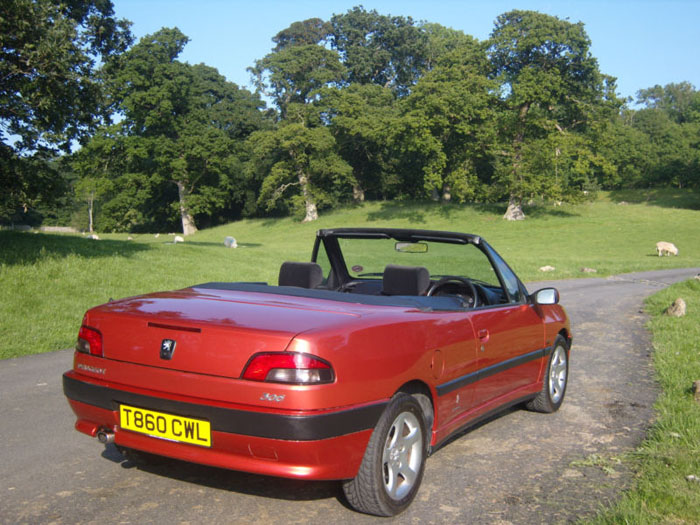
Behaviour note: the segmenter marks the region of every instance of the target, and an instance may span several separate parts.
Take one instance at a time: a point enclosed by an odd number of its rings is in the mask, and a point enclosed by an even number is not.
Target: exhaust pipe
[[[109,444],[114,443],[115,437],[114,432],[107,429],[100,429],[97,433],[97,438],[99,442],[105,445]]]

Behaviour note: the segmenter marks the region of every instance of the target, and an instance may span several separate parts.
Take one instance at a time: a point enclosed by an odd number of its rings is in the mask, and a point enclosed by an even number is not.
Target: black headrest
[[[415,267],[392,265],[387,265],[383,274],[383,282],[382,293],[386,295],[402,295],[417,296],[425,294],[430,284],[430,275],[428,271],[425,267]]]
[[[321,268],[317,263],[307,262],[284,262],[280,269],[278,282],[279,286],[292,286],[312,289],[317,287],[322,284],[323,278],[323,273]]]

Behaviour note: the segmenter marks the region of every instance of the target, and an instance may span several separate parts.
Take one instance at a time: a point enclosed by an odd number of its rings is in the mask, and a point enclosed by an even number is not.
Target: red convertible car
[[[400,513],[411,503],[421,484],[426,458],[449,437],[507,407],[521,403],[539,412],[557,411],[565,396],[571,338],[570,325],[555,288],[546,288],[530,294],[504,260],[479,235],[408,229],[338,228],[318,231],[311,262],[286,262],[281,266],[278,284],[214,282],[114,301],[88,310],[81,324],[72,370],[64,374],[64,391],[77,418],[76,429],[133,457],[165,456],[207,465],[267,475],[315,480],[341,480],[349,503],[360,512],[388,516]]]

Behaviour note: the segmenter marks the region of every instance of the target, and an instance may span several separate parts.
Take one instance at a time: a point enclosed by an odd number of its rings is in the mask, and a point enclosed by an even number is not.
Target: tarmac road
[[[594,514],[601,504],[609,502],[629,483],[630,475],[613,457],[634,448],[642,439],[653,417],[652,404],[657,395],[649,359],[651,348],[641,309],[643,298],[670,284],[697,275],[700,268],[623,275],[614,277],[528,284],[530,292],[546,284],[556,284],[572,320],[574,335],[569,384],[565,402],[559,413],[543,415],[516,408],[452,440],[429,458],[423,484],[414,504],[401,516],[383,522],[502,524],[564,523]],[[252,475],[170,461],[145,469],[125,461],[112,445],[107,447],[73,429],[74,417],[62,394],[61,375],[72,366],[72,350],[0,361],[0,522],[9,524],[66,523],[226,523],[362,523],[378,520],[349,510],[337,482],[303,482]],[[607,473],[598,466],[588,465],[593,454],[606,458]]]

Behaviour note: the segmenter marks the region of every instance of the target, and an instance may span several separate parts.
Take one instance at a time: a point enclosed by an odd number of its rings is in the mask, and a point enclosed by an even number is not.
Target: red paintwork
[[[478,341],[479,351],[478,368],[483,369],[545,347],[543,328],[538,314],[531,305],[515,305],[473,312],[471,318],[477,332],[484,331],[488,332]],[[514,390],[531,386],[534,378],[538,378],[544,360],[536,360],[507,370],[478,381],[479,394],[473,405],[474,407],[507,394]]]
[[[540,391],[545,358],[535,359],[438,397],[436,387],[484,368],[549,345],[558,333],[570,334],[569,324],[562,307],[524,304],[456,312],[426,312],[397,306],[374,306],[319,299],[236,291],[187,289],[115,301],[89,310],[82,323],[101,330],[105,350],[102,358],[77,352],[70,377],[120,390],[189,403],[289,415],[333,412],[388,399],[408,382],[420,382],[430,391],[435,412],[431,443],[437,444],[467,423],[503,404]],[[104,410],[76,401],[69,402],[78,418],[77,430],[94,436],[99,426],[115,430],[117,444],[198,463],[277,476],[311,479],[339,479],[355,477],[372,430],[316,441],[288,441],[214,432],[212,449],[174,443],[120,430],[117,411]],[[267,351],[289,351],[313,354],[331,363],[336,375],[335,383],[311,386],[273,384],[239,379],[252,354]],[[159,358],[159,345],[164,338],[177,339],[177,348],[170,362]],[[285,397],[279,402],[260,399],[267,393]]]
[[[115,444],[196,463],[272,476],[320,480],[344,479],[355,477],[371,434],[370,430],[317,441],[290,441],[260,438],[212,431],[212,448],[206,448],[156,439],[136,433],[119,430],[119,412],[100,409],[84,403],[69,400],[70,406],[78,417],[75,429],[94,437],[100,427],[115,430]]]

